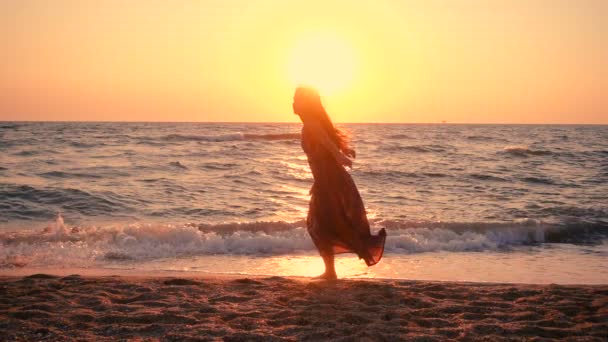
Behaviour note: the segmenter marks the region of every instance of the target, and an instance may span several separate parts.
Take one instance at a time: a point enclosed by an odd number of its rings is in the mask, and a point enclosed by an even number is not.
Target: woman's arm
[[[325,131],[319,123],[315,122],[309,122],[305,124],[312,132],[318,139],[322,146],[326,148],[337,162],[341,165],[347,166],[352,169],[352,161],[343,154],[336,145],[329,137]]]

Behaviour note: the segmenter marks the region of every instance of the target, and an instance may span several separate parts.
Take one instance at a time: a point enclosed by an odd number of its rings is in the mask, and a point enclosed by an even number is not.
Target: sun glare
[[[328,95],[345,90],[353,84],[357,65],[356,54],[353,48],[344,40],[337,36],[329,34],[313,34],[305,37],[297,41],[291,52],[289,59],[288,71],[290,79],[294,86],[303,85],[313,86],[317,89],[324,95]]]

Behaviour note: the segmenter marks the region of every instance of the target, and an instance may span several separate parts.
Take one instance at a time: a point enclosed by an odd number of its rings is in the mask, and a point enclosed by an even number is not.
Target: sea
[[[71,270],[161,274],[168,272],[190,275],[219,274],[251,276],[313,276],[322,273],[323,265],[305,227],[312,176],[300,144],[300,123],[139,123],[117,122],[0,122],[0,274]],[[357,157],[350,172],[362,195],[373,232],[385,227],[388,235],[383,260],[371,268],[353,254],[338,255],[336,263],[339,278],[375,278],[504,283],[608,284],[608,126],[593,125],[356,124],[338,124],[351,135]]]

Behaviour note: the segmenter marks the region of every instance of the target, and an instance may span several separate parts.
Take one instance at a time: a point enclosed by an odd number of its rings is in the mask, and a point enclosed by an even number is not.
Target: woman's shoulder
[[[302,127],[302,134],[303,138],[305,136],[310,139],[314,140],[318,140],[324,132],[322,126],[317,122],[311,121],[313,122],[304,123]]]
[[[323,129],[321,125],[318,121],[314,120],[308,120],[304,122],[303,123],[302,131],[305,132],[316,132]]]
[[[301,131],[301,137],[302,141],[307,142],[311,142],[314,136],[314,129],[311,129],[311,127],[306,125],[303,125]]]

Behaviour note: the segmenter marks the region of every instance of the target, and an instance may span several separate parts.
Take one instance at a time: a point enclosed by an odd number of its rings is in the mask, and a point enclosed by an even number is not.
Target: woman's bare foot
[[[334,273],[330,273],[326,272],[318,276],[312,278],[312,279],[321,280],[337,280],[337,275],[334,271]]]
[[[324,262],[325,268],[325,272],[319,276],[313,278],[313,279],[328,280],[335,280],[337,279],[337,275],[335,269],[334,259],[334,255],[332,254],[324,254],[326,255],[321,255]]]

